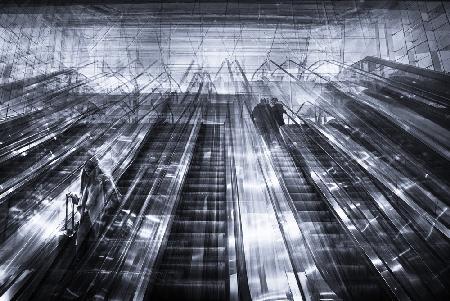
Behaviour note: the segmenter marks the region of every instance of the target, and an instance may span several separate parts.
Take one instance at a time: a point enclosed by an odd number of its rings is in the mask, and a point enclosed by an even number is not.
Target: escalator
[[[105,231],[105,240],[101,242],[99,251],[89,254],[87,249],[81,258],[75,258],[75,254],[73,250],[73,246],[61,252],[56,261],[45,275],[39,285],[38,289],[32,296],[42,300],[57,299],[70,299],[72,294],[76,294],[80,292],[74,287],[83,287],[93,279],[95,267],[102,263],[108,255],[103,253],[109,252],[108,245],[116,242],[113,237],[123,237],[130,228],[127,224],[132,221],[127,221],[138,212],[139,208],[142,204],[142,199],[146,197],[154,179],[151,176],[157,167],[157,163],[161,156],[168,138],[174,130],[172,125],[164,124],[154,125],[146,135],[139,148],[133,160],[117,181],[117,187],[120,193],[124,198],[129,195],[119,211],[110,213],[104,217],[106,222],[112,223]],[[74,281],[77,277],[85,278],[82,280]],[[68,294],[65,288],[69,288],[71,293]],[[71,285],[72,280],[75,284]]]
[[[88,299],[94,298],[99,294],[113,291],[115,279],[120,278],[122,267],[130,262],[124,259],[129,255],[140,249],[134,245],[141,243],[140,237],[145,233],[146,229],[141,229],[142,224],[148,223],[149,211],[156,207],[166,209],[159,193],[163,192],[169,182],[177,183],[174,177],[182,173],[183,168],[190,159],[192,140],[197,136],[197,121],[193,121],[193,116],[198,120],[200,109],[195,105],[202,85],[190,105],[186,106],[174,125],[160,122],[149,131],[141,131],[149,127],[136,125],[139,129],[131,135],[117,135],[117,128],[111,127],[105,132],[107,136],[114,134],[114,141],[102,141],[104,137],[93,136],[89,144],[101,156],[102,164],[117,183],[122,196],[114,208],[102,213],[100,235],[75,249],[75,240],[62,236],[63,222],[60,218],[64,216],[63,198],[65,191],[60,191],[57,202],[51,200],[52,211],[45,209],[42,218],[37,219],[33,215],[30,225],[36,222],[46,224],[51,222],[52,230],[47,231],[42,239],[38,237],[32,239],[38,241],[38,246],[29,247],[7,272],[8,279],[3,281],[0,290],[0,294],[7,294],[17,299],[60,300],[77,298]],[[79,183],[74,178],[73,168],[69,168],[67,176],[72,179],[70,186],[57,184],[56,187],[61,186],[78,191]],[[48,205],[50,200],[46,198],[39,201]],[[126,132],[127,126],[119,131]],[[7,256],[13,256],[11,249]],[[138,145],[129,141],[139,141]],[[83,148],[82,154],[89,152]],[[75,169],[80,171],[83,165]]]
[[[297,220],[305,238],[307,245],[322,276],[335,294],[329,294],[320,297],[332,300],[390,300],[391,296],[386,287],[360,249],[347,234],[309,175],[307,166],[301,154],[303,145],[292,140],[288,140],[286,148],[283,144],[271,148],[271,155],[276,169],[280,174],[289,195],[292,200]],[[293,135],[295,129],[284,126],[285,131]]]
[[[95,139],[88,139],[81,142],[80,144],[67,149],[61,160],[45,165],[42,174],[39,170],[38,176],[33,176],[31,180],[24,186],[19,188],[8,195],[0,204],[1,231],[0,238],[0,243],[4,242],[12,234],[25,222],[34,214],[43,208],[48,205],[46,200],[52,200],[57,196],[65,189],[67,184],[77,176],[82,166],[91,154],[86,150],[99,148],[107,143],[117,132],[114,130],[105,131],[99,126],[100,135],[91,134],[92,136],[85,133],[84,138],[95,137]],[[130,127],[128,131],[132,131],[135,127]],[[53,156],[51,152],[48,156]]]
[[[380,207],[389,212],[384,211],[379,207],[380,194],[371,195],[367,189],[375,188],[374,192],[380,191],[371,185],[371,180],[359,171],[358,164],[337,151],[329,144],[325,138],[311,128],[306,125],[302,127],[291,126],[287,131],[290,139],[303,147],[307,147],[317,159],[337,186],[333,190],[336,198],[360,231],[364,234],[380,257],[397,262],[397,269],[394,274],[399,273],[398,278],[404,288],[417,298],[425,298],[440,299],[449,297],[445,288],[448,284],[448,273],[445,268],[445,263],[449,260],[448,255],[449,247],[444,238],[437,233],[431,233],[426,237],[419,235],[409,228],[411,223],[413,230],[414,225],[403,210],[402,216],[396,215],[392,211],[397,207],[398,203],[390,203],[395,205],[394,209],[387,210],[391,207]],[[407,277],[401,277],[402,273],[406,273]],[[401,230],[403,235],[398,235]],[[315,160],[307,160],[311,163]],[[355,273],[356,276],[363,273]],[[314,165],[309,167],[314,169]]]
[[[379,144],[386,148],[391,144],[402,148],[399,152],[406,152],[413,162],[408,166],[414,166],[418,163],[427,169],[427,173],[416,172],[417,179],[421,179],[426,174],[432,171],[431,179],[435,176],[448,182],[448,171],[445,177],[446,169],[441,168],[449,161],[448,142],[448,107],[434,102],[429,99],[420,97],[406,89],[394,88],[394,84],[388,79],[383,79],[379,83],[379,77],[374,77],[367,73],[354,71],[358,69],[352,69],[351,72],[357,72],[358,76],[363,73],[363,79],[354,82],[352,78],[353,73],[341,77],[342,84],[331,82],[325,86],[327,91],[322,95],[324,101],[321,105],[330,106],[333,117],[344,120],[351,128],[372,136],[370,139],[378,139],[373,137],[379,135],[387,142]],[[336,106],[334,101],[330,102],[326,99],[334,99],[343,105]],[[367,131],[368,126],[373,131]],[[388,150],[387,154],[393,152]],[[382,132],[381,136],[378,132]]]
[[[399,63],[375,57],[369,56],[353,64],[354,67],[383,77],[410,89],[419,95],[423,95],[435,99],[443,104],[449,104],[450,94],[447,87],[450,82],[450,77],[444,73],[409,65]]]
[[[377,222],[371,223],[374,225],[379,224],[377,231],[381,239],[385,239],[385,243],[395,241],[396,243],[383,248],[393,247],[394,252],[400,253],[409,248],[411,255],[402,257],[407,259],[406,265],[412,263],[411,268],[416,270],[415,274],[419,275],[426,284],[431,277],[444,281],[449,285],[449,271],[444,268],[446,262],[450,261],[450,245],[442,235],[438,232],[422,234],[422,237],[416,233],[405,232],[400,237],[397,233],[401,230],[406,230],[405,225],[411,224],[413,230],[418,231],[413,221],[417,222],[416,218],[409,215],[402,202],[396,198],[379,183],[375,182],[374,190],[382,192],[385,198],[391,199],[392,210],[402,213],[389,221],[388,213],[383,212],[382,208],[378,207],[368,189],[372,189],[372,179],[363,173],[356,162],[333,148],[324,137],[311,128],[306,128],[306,137],[310,149],[313,149],[318,159],[325,168],[332,171],[330,175],[343,189],[346,195],[350,197],[352,204],[357,204],[361,211],[365,211],[365,215],[360,214],[353,216],[354,220],[369,218],[377,218]],[[409,237],[408,241],[404,241],[404,237]],[[429,268],[434,272],[432,277]],[[397,224],[397,228],[393,225],[393,221]],[[379,247],[383,244],[380,240]],[[385,237],[380,233],[385,233]]]
[[[59,261],[55,263],[40,283],[35,285],[36,291],[32,293],[25,292],[27,298],[37,298],[41,300],[61,300],[77,298],[90,298],[97,294],[99,290],[105,293],[111,290],[106,290],[104,282],[109,282],[120,274],[121,261],[117,260],[130,250],[126,248],[135,234],[134,226],[139,219],[146,216],[144,207],[153,185],[158,182],[158,171],[161,160],[165,161],[166,157],[171,154],[166,151],[172,152],[172,159],[176,160],[179,152],[185,149],[177,147],[186,142],[191,126],[185,126],[184,130],[182,126],[167,124],[160,124],[154,126],[147,134],[133,160],[117,181],[117,187],[122,195],[122,202],[114,212],[107,213],[103,217],[106,226],[100,239],[87,245],[84,254],[79,257],[61,255]]]
[[[374,98],[384,103],[394,106],[398,106],[407,108],[412,111],[444,128],[449,129],[448,123],[449,115],[449,111],[447,106],[436,104],[430,101],[431,104],[416,100],[417,96],[410,91],[398,91],[394,88],[387,86],[379,86],[371,84],[368,84],[369,87],[364,91],[365,94]]]
[[[213,124],[204,124],[200,128],[192,160],[182,190],[180,199],[173,216],[173,221],[168,234],[165,248],[161,249],[154,274],[146,293],[146,300],[229,300],[229,280],[227,246],[227,226],[225,190],[225,163],[224,132],[223,125]]]
[[[449,112],[448,108],[449,100],[447,92],[440,89],[429,89],[434,85],[435,87],[446,86],[450,81],[450,77],[444,74],[411,66],[406,66],[377,58],[366,58],[356,64],[357,68],[336,63],[336,64],[343,67],[343,72],[339,75],[339,79],[351,86],[359,90],[363,93],[392,108],[402,108],[419,115],[440,126],[448,129],[448,124]],[[367,72],[367,64],[365,69],[364,67],[365,63],[372,65]],[[372,68],[375,61],[377,64],[378,68]]]
[[[447,160],[421,141],[398,127],[374,110],[367,106],[351,101],[346,104],[347,111],[357,118],[351,118],[352,126],[357,130],[353,130],[336,122],[331,122],[330,125],[359,144],[363,146],[375,156],[379,158],[396,169],[401,170],[412,179],[422,184],[434,194],[441,199],[446,201],[447,191],[423,175],[427,173],[430,173],[437,177],[440,181],[448,185],[450,176],[447,166]],[[396,152],[405,152],[405,153],[419,163],[424,169],[418,167],[414,164],[406,164],[405,159],[401,160],[401,156],[396,156]],[[390,145],[378,143],[373,143],[373,139],[377,139],[377,135],[388,141]],[[423,203],[423,208],[431,213],[433,209],[427,208],[429,204]],[[392,144],[396,149],[389,149]]]
[[[76,179],[87,158],[94,154],[83,147],[73,149],[57,164],[49,166],[49,170],[36,179],[31,184],[13,192],[5,202],[5,214],[8,221],[8,228],[4,231],[1,256],[3,275],[0,286],[0,294],[16,295],[18,290],[27,284],[27,291],[34,291],[29,283],[38,281],[55,260],[60,251],[64,249],[67,241],[64,237],[65,199],[66,192],[79,192],[79,183]],[[136,144],[124,145],[123,140],[134,138],[141,133],[143,129],[133,130],[134,126],[125,125],[118,130],[114,127],[103,133],[103,136],[90,139],[85,137],[83,145],[94,150],[99,159],[109,167],[121,169],[122,164],[128,160],[128,151],[133,155]],[[114,154],[114,158],[105,157],[106,154]],[[18,231],[11,231],[14,227]]]

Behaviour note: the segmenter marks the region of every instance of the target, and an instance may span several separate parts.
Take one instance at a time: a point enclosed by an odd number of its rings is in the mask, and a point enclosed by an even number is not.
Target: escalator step
[[[205,209],[207,210],[177,210],[177,214],[182,221],[194,220],[205,221],[214,221],[221,220],[221,221],[225,220],[226,216],[226,212],[223,210],[211,210]]]
[[[219,178],[218,175],[220,175],[224,176],[224,173],[218,173],[212,177],[208,177],[204,175],[201,176],[203,177],[193,177],[193,176],[187,179],[186,178],[185,185],[189,187],[191,186],[189,185],[196,185],[200,184],[207,185],[224,186],[225,185],[225,181],[224,177]]]
[[[225,300],[226,296],[225,292],[226,286],[226,281],[205,281],[178,280],[176,281],[166,281],[156,284],[152,293],[154,300],[166,300],[170,301],[177,300],[187,300],[185,301],[203,300],[207,301],[212,300]]]
[[[209,203],[209,200],[214,200],[222,198],[225,200],[225,197],[223,192],[213,192],[211,191],[206,193],[202,191],[183,191],[182,193],[182,197],[190,201],[205,201],[205,197],[207,197]]]
[[[197,244],[202,243],[205,241],[217,241],[217,244],[222,245],[226,244],[226,234],[224,233],[209,233],[205,232],[201,233],[179,233],[171,232],[169,238],[168,244],[169,246],[172,242],[175,243],[188,241],[188,244]]]
[[[301,177],[299,177],[299,174],[294,174],[290,177],[286,175],[283,172],[283,179],[287,187],[289,186],[304,185],[308,185],[307,181]]]
[[[341,234],[343,230],[342,230],[341,226],[338,221],[327,222],[323,221],[318,221],[320,222],[302,222],[302,228],[303,228],[311,235],[315,234],[318,235]]]
[[[197,192],[204,193],[216,193],[214,194],[220,193],[224,193],[226,189],[224,186],[225,185],[220,185],[200,184],[194,184],[190,183],[187,188],[188,192],[189,193],[193,193]]]
[[[307,192],[290,192],[291,198],[292,196],[293,201],[310,202],[316,202],[320,200],[320,199],[317,193],[313,192],[309,192],[305,191]]]
[[[297,214],[300,220],[302,221],[321,222],[331,221],[335,219],[333,215],[330,212],[326,211],[298,211]]]
[[[302,200],[301,201],[300,196],[297,198],[300,199],[300,200],[294,200],[294,197],[293,199],[295,207],[298,211],[328,211],[328,206],[322,201],[316,201],[312,200],[306,201]]]
[[[314,193],[315,191],[314,187],[313,187],[310,185],[305,184],[305,185],[298,184],[296,185],[286,185],[287,189],[288,189],[289,193]]]
[[[225,276],[226,262],[209,262],[199,263],[194,261],[187,263],[164,263],[160,265],[159,270],[161,272],[172,271],[176,271],[184,276],[177,278],[184,278],[189,275],[192,279],[193,275],[195,278],[192,280],[200,280],[203,278],[208,277],[208,280],[218,280],[223,279],[226,275]]]
[[[196,198],[192,198],[187,201],[180,204],[178,209],[181,210],[203,210],[205,207],[209,209],[211,208],[215,208],[217,210],[224,210],[226,206],[225,199],[223,196],[223,200],[219,200],[216,198],[207,198],[207,201],[205,201],[205,196],[199,195],[197,195]]]
[[[173,231],[184,233],[189,232],[187,233],[210,232],[226,232],[226,223],[222,221],[194,221],[184,222],[175,220],[173,224]]]
[[[164,259],[175,256],[178,259],[168,260],[163,260],[166,262],[174,262],[173,260],[177,261],[176,262],[180,261],[184,262],[185,258],[191,258],[187,262],[198,260],[215,262],[221,259],[225,258],[225,254],[226,248],[224,247],[211,247],[207,248],[199,247],[181,247],[177,246],[173,247],[172,246],[168,246],[165,251]]]

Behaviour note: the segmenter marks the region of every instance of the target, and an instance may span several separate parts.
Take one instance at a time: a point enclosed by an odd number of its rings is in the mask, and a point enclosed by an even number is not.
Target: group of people
[[[255,124],[260,131],[265,141],[270,144],[282,138],[281,137],[279,127],[285,125],[284,118],[285,110],[282,103],[276,98],[271,99],[270,104],[267,98],[262,98],[258,104],[254,108],[252,112],[252,118]]]

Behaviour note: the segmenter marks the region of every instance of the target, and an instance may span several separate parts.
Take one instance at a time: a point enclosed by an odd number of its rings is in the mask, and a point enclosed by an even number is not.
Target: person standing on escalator
[[[172,102],[173,98],[173,95],[170,95],[160,104],[160,108],[158,112],[157,124],[163,124],[164,122],[168,122],[169,119],[173,124],[174,120],[174,116],[171,107]],[[168,119],[169,115],[169,113],[171,117],[172,118]]]
[[[276,137],[276,131],[278,131],[278,126],[273,116],[272,109],[268,102],[266,98],[262,98],[258,104],[254,108],[252,112],[252,118],[255,124],[260,131],[263,138],[267,144],[271,145]]]
[[[84,165],[81,175],[81,198],[73,197],[73,202],[79,206],[77,208],[80,215],[80,219],[78,229],[76,236],[76,247],[78,255],[88,248],[90,244],[98,240],[105,225],[109,222],[108,219],[117,207],[120,201],[120,195],[112,179],[104,173],[100,167],[97,159],[93,156]]]
[[[278,125],[278,126],[282,126],[285,125],[284,118],[284,114],[286,114],[286,112],[282,103],[276,98],[272,98],[271,101],[272,106],[271,107],[272,113],[274,118]]]

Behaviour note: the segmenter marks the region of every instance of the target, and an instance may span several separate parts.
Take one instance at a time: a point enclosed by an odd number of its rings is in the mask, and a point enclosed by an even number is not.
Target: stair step
[[[161,300],[165,301],[180,300],[192,301],[199,300],[226,300],[226,295],[225,291],[226,287],[226,281],[215,281],[201,280],[203,281],[181,280],[177,280],[175,281],[166,280],[156,283],[153,289],[152,294],[155,300]]]
[[[204,262],[200,263],[196,262],[190,262],[188,263],[164,263],[159,266],[158,274],[164,274],[164,278],[169,278],[167,277],[181,279],[189,277],[192,281],[202,280],[207,278],[208,281],[214,280],[219,281],[226,277],[226,262]]]
[[[188,262],[196,260],[211,261],[216,261],[225,258],[225,254],[226,248],[224,247],[210,247],[206,248],[202,247],[186,247],[174,246],[170,245],[166,247],[165,253],[163,259],[169,257],[173,257],[173,256],[177,257],[176,261],[183,260],[183,257],[189,257],[190,259]],[[163,261],[168,262],[167,259]],[[174,261],[169,260],[170,263]]]
[[[309,201],[305,201],[301,200],[301,196],[295,197],[295,201],[293,197],[293,199],[295,208],[299,211],[328,211],[328,206],[322,201],[312,201],[314,200]]]
[[[173,231],[184,233],[183,232],[193,233],[204,232],[226,232],[226,223],[222,221],[194,221],[184,222],[176,220],[173,224]]]
[[[336,218],[328,211],[298,211],[297,214],[300,220],[300,221],[321,222],[325,222],[334,220]]]
[[[210,221],[225,220],[226,216],[226,212],[223,210],[213,210],[209,209],[203,210],[183,210],[178,209],[177,212],[177,216],[181,219],[179,220],[187,221],[191,220]]]
[[[185,233],[184,237],[178,234],[171,233],[168,238],[167,248],[171,247],[175,248],[182,247],[188,248],[193,247],[197,247],[212,248],[221,247],[225,246],[226,242],[225,238],[226,234],[224,233],[211,233],[212,235],[208,237],[202,237],[191,235],[194,233]]]

